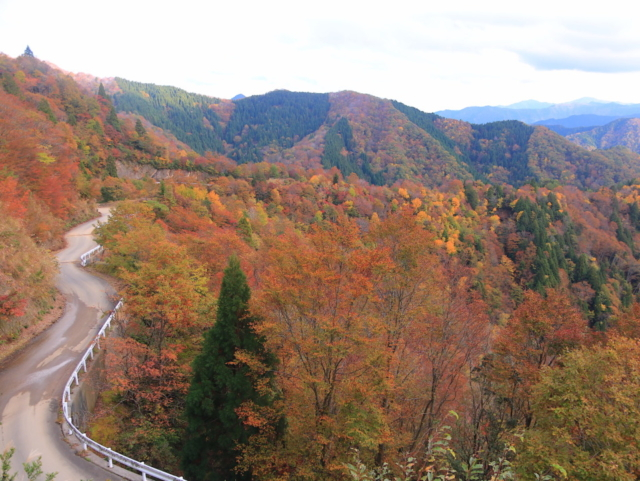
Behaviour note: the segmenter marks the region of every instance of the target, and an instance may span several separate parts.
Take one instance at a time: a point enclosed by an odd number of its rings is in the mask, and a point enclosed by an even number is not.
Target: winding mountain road
[[[63,316],[53,325],[34,339],[28,346],[4,365],[0,373],[0,450],[14,446],[16,450],[12,461],[13,471],[18,472],[17,481],[27,480],[22,469],[22,462],[34,460],[41,455],[44,473],[57,472],[56,481],[71,481],[90,480],[97,481],[116,480],[120,478],[77,455],[65,440],[59,423],[62,417],[60,411],[62,390],[73,369],[99,329],[99,323],[105,312],[113,308],[113,290],[107,282],[83,271],[78,262],[80,255],[96,245],[91,234],[97,220],[104,221],[108,215],[108,208],[100,208],[101,218],[79,225],[66,234],[67,246],[56,255],[60,264],[58,288],[66,296],[66,306]]]

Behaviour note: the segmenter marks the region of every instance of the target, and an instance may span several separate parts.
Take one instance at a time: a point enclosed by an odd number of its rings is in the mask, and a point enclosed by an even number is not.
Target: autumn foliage
[[[438,458],[455,478],[497,479],[499,468],[520,460],[521,478],[562,473],[555,465],[575,464],[574,479],[585,479],[606,464],[620,480],[635,470],[633,388],[635,340],[640,336],[640,186],[632,180],[637,168],[624,153],[586,152],[541,128],[510,122],[479,126],[448,120],[393,102],[349,92],[314,96],[281,92],[243,103],[217,102],[184,107],[204,115],[181,124],[178,138],[194,138],[188,127],[197,124],[214,152],[196,151],[136,113],[117,113],[114,99],[123,92],[117,81],[66,75],[36,58],[0,59],[0,342],[10,341],[17,331],[48,311],[54,296],[55,265],[47,249],[59,247],[64,229],[91,216],[94,201],[114,202],[110,220],[96,230],[107,256],[95,267],[117,278],[127,305],[107,349],[105,387],[91,430],[97,440],[151,464],[180,473],[187,432],[207,435],[202,426],[188,427],[184,412],[199,409],[227,387],[203,394],[197,387],[208,349],[215,351],[240,327],[264,345],[270,361],[235,345],[226,347],[211,381],[232,372],[256,390],[241,402],[224,402],[226,444],[194,453],[199,463],[211,452],[228,456],[214,468],[239,479],[344,479],[353,456],[379,476],[434,472],[434,450],[444,439],[457,455],[443,449]],[[214,313],[226,303],[219,295],[229,257],[253,294],[242,307],[241,325],[224,326]],[[294,126],[296,101],[313,109]],[[600,385],[606,399],[592,398],[586,381]],[[599,448],[596,437],[616,446],[616,452]],[[597,437],[575,427],[575,422],[587,424]],[[149,115],[161,120],[164,111],[156,105]],[[206,480],[207,461],[195,474]],[[188,409],[190,391],[201,393]],[[612,408],[611,420],[598,415]]]
[[[500,455],[513,440],[513,430],[535,428],[537,420],[532,396],[546,369],[562,369],[565,353],[603,340],[594,330],[613,323],[626,332],[635,332],[634,315],[625,308],[625,292],[634,285],[635,259],[628,244],[617,239],[622,228],[630,229],[634,186],[625,187],[614,196],[608,189],[588,194],[570,189],[497,188],[475,183],[474,210],[468,200],[472,188],[454,180],[437,192],[406,182],[394,189],[317,171],[304,175],[296,169],[259,164],[238,168],[238,178],[214,177],[206,184],[164,182],[151,201],[120,203],[109,222],[99,229],[99,237],[109,252],[104,266],[124,280],[131,320],[127,332],[135,342],[114,347],[115,359],[136,359],[139,367],[168,366],[168,380],[124,369],[113,363],[113,385],[135,426],[148,427],[149,418],[168,426],[164,444],[178,450],[181,412],[190,363],[198,350],[197,336],[211,325],[210,294],[219,290],[227,255],[236,252],[254,294],[250,310],[263,320],[255,326],[279,361],[275,376],[279,401],[268,409],[238,408],[238,420],[260,428],[237,449],[237,467],[264,479],[341,478],[355,448],[370,467],[417,457],[425,470],[429,461],[419,457],[442,428],[451,409],[459,413],[451,440],[457,451],[489,461]],[[162,380],[169,392],[154,414],[133,406],[144,406],[127,388],[140,382],[140,397],[151,387],[155,396],[163,396]],[[170,306],[199,305],[192,320]],[[369,202],[371,214],[363,216],[357,200]],[[162,451],[148,447],[149,459],[163,459]],[[158,357],[161,345],[176,362]],[[284,417],[286,428],[282,433],[274,427]],[[128,430],[121,426],[121,440]]]

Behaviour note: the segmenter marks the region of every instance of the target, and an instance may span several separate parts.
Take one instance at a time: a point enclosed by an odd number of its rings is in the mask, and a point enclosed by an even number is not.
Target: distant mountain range
[[[640,176],[640,156],[630,151],[618,152],[611,158],[607,150],[584,149],[545,127],[528,125],[514,120],[477,124],[446,118],[396,102],[354,92],[340,92],[327,94],[292,92],[281,90],[231,101],[193,94],[174,88],[141,83],[115,78],[107,87],[117,111],[143,116],[153,124],[166,130],[201,154],[207,151],[230,158],[239,164],[267,161],[312,168],[339,168],[345,177],[353,173],[375,185],[391,185],[404,179],[417,180],[427,186],[437,186],[455,179],[465,180],[478,179],[519,185],[526,182],[557,182],[585,188],[595,188]],[[560,112],[535,100],[500,108],[507,112]],[[594,107],[591,100],[575,104]],[[536,108],[518,110],[518,104]]]
[[[265,162],[310,168],[338,168],[345,177],[353,174],[375,185],[391,185],[405,179],[417,181],[431,187],[452,181],[477,179],[490,182],[505,182],[515,186],[530,182],[539,184],[557,183],[592,189],[640,177],[640,155],[628,149],[599,149],[596,141],[583,141],[584,148],[544,126],[528,125],[516,120],[497,121],[483,124],[471,123],[424,112],[402,103],[355,92],[317,93],[292,92],[283,90],[232,100],[198,95],[173,87],[139,83],[119,78],[103,79],[75,76],[87,93],[97,92],[101,81],[121,116],[141,116],[185,144],[189,169],[207,171],[211,159],[229,158],[239,164]],[[493,108],[506,112],[560,112],[559,108],[535,101],[525,101],[510,106]],[[584,98],[573,103],[575,112],[581,108],[628,107]],[[165,160],[159,157],[151,161],[160,166]]]
[[[640,117],[640,104],[624,104],[612,102],[607,102],[590,98],[583,98],[566,103],[552,104],[530,100],[506,106],[469,107],[459,110],[443,110],[435,113],[441,116],[477,124],[506,120],[517,120],[531,124],[551,126],[560,126],[568,128],[591,127],[602,125],[619,118]]]
[[[533,125],[542,125],[550,127],[555,126],[561,126],[568,129],[598,126],[604,125],[620,118],[622,118],[617,116],[609,116],[590,114],[584,114],[580,115],[575,115],[560,119],[553,118],[534,122]],[[640,111],[637,115],[623,116],[626,118],[636,117],[640,116]]]

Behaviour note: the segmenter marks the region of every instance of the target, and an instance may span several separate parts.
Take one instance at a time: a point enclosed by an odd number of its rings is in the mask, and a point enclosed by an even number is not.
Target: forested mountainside
[[[188,147],[167,136],[144,119],[127,116],[118,117],[108,96],[104,91],[88,94],[68,75],[31,56],[21,56],[15,60],[0,54],[0,247],[0,343],[11,341],[21,330],[41,318],[50,308],[56,295],[54,284],[56,268],[54,259],[47,251],[62,247],[62,234],[71,226],[96,216],[95,201],[134,195],[145,182],[120,184],[116,179],[116,162],[122,160],[161,164],[186,162]]]
[[[239,163],[267,161],[295,163],[309,167],[338,167],[346,175],[353,173],[377,185],[389,184],[402,179],[420,179],[425,185],[436,186],[448,178],[475,179],[506,182],[517,185],[533,181],[542,183],[554,180],[584,188],[595,188],[639,175],[640,168],[633,157],[625,158],[619,155],[613,159],[602,152],[590,152],[577,148],[560,136],[542,127],[531,127],[516,120],[479,125],[442,118],[399,103],[352,92],[317,94],[278,91],[230,102],[187,93],[174,88],[154,86],[116,79],[112,89],[117,110],[137,113],[169,131],[201,153],[206,149],[225,155]]]
[[[122,90],[114,94],[114,103],[118,111],[133,112],[141,115],[156,126],[170,131],[180,140],[187,143],[195,150],[202,153],[206,151],[217,152],[222,150],[220,122],[220,118],[212,107],[218,100],[200,95],[188,93],[173,87],[165,87],[159,88],[152,84],[142,84],[117,78],[116,83]]]
[[[119,278],[126,303],[121,335],[110,340],[106,358],[106,385],[88,431],[97,441],[153,465],[191,479],[320,480],[391,478],[504,479],[576,479],[633,480],[640,466],[638,344],[640,337],[640,189],[635,155],[627,150],[586,151],[545,128],[510,122],[476,125],[424,113],[403,104],[356,93],[298,94],[283,91],[229,102],[132,82],[130,105],[148,109],[149,119],[133,110],[116,114],[117,97],[125,95],[125,82],[84,77],[80,82],[29,55],[0,58],[0,342],[7,342],[46,310],[52,296],[55,268],[47,249],[56,247],[65,228],[90,216],[95,201],[116,201],[110,221],[97,230],[106,255],[96,268]],[[201,124],[221,146],[200,152],[188,143],[198,130],[188,122]]]
[[[599,149],[610,149],[616,147],[624,147],[636,153],[640,153],[640,119],[636,118],[631,118],[627,119],[619,119],[598,127],[582,132],[566,135],[569,140],[582,147],[590,150]]]

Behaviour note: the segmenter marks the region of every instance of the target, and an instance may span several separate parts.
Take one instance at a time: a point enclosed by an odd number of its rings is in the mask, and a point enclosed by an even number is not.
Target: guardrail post
[[[79,386],[79,376],[80,366],[84,367],[84,373],[88,372],[87,364],[87,360],[89,356],[94,360],[94,354],[93,350],[96,345],[100,350],[100,341],[101,335],[106,338],[106,329],[110,327],[111,322],[115,317],[116,312],[123,306],[123,300],[121,299],[110,314],[87,351],[79,364],[69,378],[63,392],[62,401],[62,406],[65,419],[64,423],[67,425],[69,436],[75,434],[77,439],[81,442],[84,450],[88,450],[90,445],[93,450],[107,457],[109,468],[113,469],[113,464],[114,454],[119,462],[131,470],[140,472],[142,476],[143,481],[147,480],[147,469],[145,463],[131,459],[99,444],[87,437],[85,433],[80,433],[79,429],[73,424],[74,420],[71,415],[71,391],[73,379]],[[81,265],[86,266],[88,262],[103,251],[102,246],[99,246],[81,256]],[[150,467],[151,473],[158,473],[160,479],[170,479],[184,481],[182,477],[178,478],[172,475]],[[154,479],[154,474],[149,475]]]

